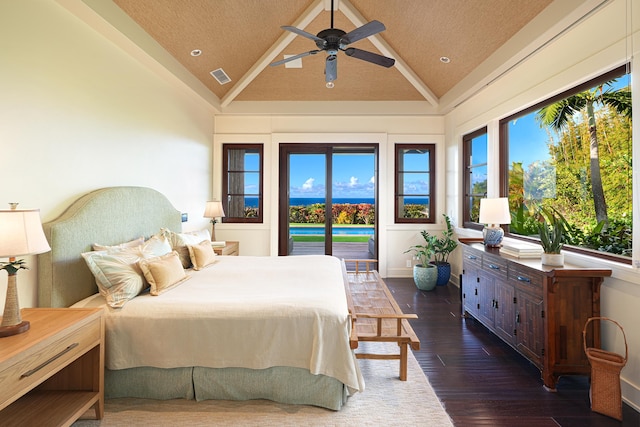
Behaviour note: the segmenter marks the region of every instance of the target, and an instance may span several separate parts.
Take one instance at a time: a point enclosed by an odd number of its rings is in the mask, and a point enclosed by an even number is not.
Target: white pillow
[[[211,236],[208,229],[184,233],[176,233],[168,229],[161,229],[161,234],[168,238],[173,250],[177,252],[183,267],[184,268],[190,268],[192,265],[189,252],[187,246],[192,245],[196,245],[204,240],[211,241]]]
[[[93,244],[92,247],[94,251],[112,250],[119,249],[123,249],[129,247],[133,247],[138,246],[144,243],[144,237],[139,237],[139,238],[126,242],[115,245],[104,245],[96,243]]]

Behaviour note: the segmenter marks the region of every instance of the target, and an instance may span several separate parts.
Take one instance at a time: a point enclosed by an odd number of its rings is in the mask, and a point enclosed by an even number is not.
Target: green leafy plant
[[[443,214],[447,227],[443,232],[441,237],[429,234],[426,230],[421,231],[421,234],[426,244],[413,246],[404,253],[412,252],[419,258],[421,265],[426,266],[433,256],[435,263],[443,263],[448,262],[449,254],[454,251],[458,245],[458,243],[453,236],[453,228],[449,217],[445,214]]]
[[[424,229],[421,233],[423,237],[434,250],[434,260],[436,264],[447,263],[449,256],[457,247],[458,243],[453,236],[453,228],[449,217],[445,214],[443,214],[447,228],[442,233],[442,237],[431,235]]]
[[[559,254],[563,246],[564,240],[564,226],[561,220],[556,216],[554,212],[543,211],[542,214],[543,220],[538,225],[540,240],[544,252],[548,254]]]
[[[425,267],[429,267],[429,262],[434,254],[434,248],[428,244],[423,245],[415,245],[409,248],[405,253],[413,252],[414,256],[418,257],[419,265]]]

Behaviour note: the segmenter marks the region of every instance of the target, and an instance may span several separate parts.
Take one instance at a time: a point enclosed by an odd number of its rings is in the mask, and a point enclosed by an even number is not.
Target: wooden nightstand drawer
[[[22,317],[32,325],[25,333],[1,338],[0,343],[0,426],[45,425],[68,426],[93,406],[97,419],[102,419],[104,411],[104,322],[101,309],[75,308],[28,308],[22,310]]]
[[[96,345],[101,339],[101,324],[99,318],[59,338],[52,344],[28,355],[24,355],[14,364],[0,373],[0,382],[2,386],[0,393],[0,409],[4,408],[7,402],[11,402],[24,393],[24,389],[29,389],[45,380]]]

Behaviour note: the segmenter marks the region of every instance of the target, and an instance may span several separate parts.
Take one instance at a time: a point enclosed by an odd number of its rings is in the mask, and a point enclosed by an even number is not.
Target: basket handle
[[[628,347],[626,337],[624,330],[620,324],[614,320],[606,317],[591,317],[586,321],[583,331],[583,347],[586,354],[587,352],[586,340],[587,328],[590,322],[594,320],[605,320],[614,323],[620,329],[622,333],[625,346],[625,352],[624,361],[626,365],[628,354]]]

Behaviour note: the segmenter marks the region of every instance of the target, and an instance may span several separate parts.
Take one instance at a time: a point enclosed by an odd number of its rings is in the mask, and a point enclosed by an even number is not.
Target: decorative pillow
[[[139,262],[140,267],[151,287],[150,294],[156,296],[171,289],[186,280],[190,277],[184,271],[177,252],[174,251],[162,256],[148,259],[144,259]]]
[[[82,253],[82,255],[95,278],[99,291],[105,298],[109,306],[116,308],[122,307],[125,303],[139,294],[146,286],[142,273],[138,266],[138,262],[141,258],[139,251],[123,250],[118,251],[98,251]]]
[[[171,245],[173,250],[177,252],[184,269],[191,267],[191,261],[189,252],[187,246],[190,245],[196,245],[204,240],[211,240],[211,236],[208,229],[185,233],[176,233],[170,230],[162,228],[161,230],[161,234],[167,237]]]
[[[188,245],[187,247],[190,255],[190,259],[194,269],[199,270],[204,268],[212,264],[216,261],[215,258],[216,255],[214,251],[210,240],[204,240],[196,245]]]
[[[148,286],[143,274],[138,265],[141,259],[157,257],[172,252],[171,246],[165,236],[154,236],[145,242],[136,246],[106,251],[99,251],[83,253],[82,255],[95,278],[99,291],[105,298],[109,306],[116,308],[122,307],[129,300],[135,297]]]
[[[124,249],[129,247],[133,247],[138,246],[144,243],[144,237],[140,237],[131,241],[122,243],[117,245],[103,245],[96,243],[93,244],[92,247],[94,251],[100,251],[109,250]]]

